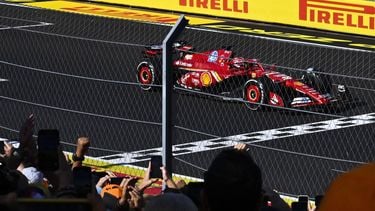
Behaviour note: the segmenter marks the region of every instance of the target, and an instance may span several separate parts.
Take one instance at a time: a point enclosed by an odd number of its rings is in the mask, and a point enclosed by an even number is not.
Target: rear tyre
[[[154,84],[155,85],[160,84],[159,76],[157,70],[157,69],[150,60],[145,60],[138,64],[137,69],[137,76],[136,74],[137,81],[140,85],[140,87],[144,90],[150,90],[155,88]]]

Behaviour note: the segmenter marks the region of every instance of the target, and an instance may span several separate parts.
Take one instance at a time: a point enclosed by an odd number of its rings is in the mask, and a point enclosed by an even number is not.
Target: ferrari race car
[[[256,110],[263,105],[294,108],[299,107],[306,107],[331,104],[335,102],[349,100],[350,95],[347,89],[344,85],[333,85],[330,76],[325,74],[317,75],[317,70],[313,68],[309,68],[305,71],[301,71],[300,77],[295,78],[277,71],[275,66],[269,66],[263,65],[256,59],[248,59],[241,57],[234,57],[232,52],[229,48],[225,48],[200,52],[192,52],[193,47],[183,42],[176,42],[173,47],[174,52],[173,65],[173,74],[175,78],[175,85],[187,89],[216,94],[224,99],[241,99],[249,109]],[[139,63],[137,67],[137,80],[143,90],[149,90],[161,84],[161,59],[162,47],[159,45],[154,45],[150,47],[147,47],[143,53],[145,60]]]

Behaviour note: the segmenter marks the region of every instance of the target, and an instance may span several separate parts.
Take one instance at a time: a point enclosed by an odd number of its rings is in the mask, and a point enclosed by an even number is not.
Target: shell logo
[[[303,86],[304,84],[304,83],[297,81],[293,83],[295,84],[293,85],[298,86]]]
[[[201,82],[203,86],[210,86],[212,83],[212,79],[211,75],[207,72],[205,72],[201,74],[200,79]]]

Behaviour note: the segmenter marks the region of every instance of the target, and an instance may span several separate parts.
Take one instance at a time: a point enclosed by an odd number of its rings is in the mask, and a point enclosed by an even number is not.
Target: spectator
[[[38,170],[37,169],[36,167],[32,166],[24,167],[24,163],[21,163],[17,169],[18,170],[24,175],[25,175],[28,180],[28,183],[31,184],[39,184],[43,185],[44,183],[44,177],[43,173]]]
[[[144,211],[198,211],[197,207],[195,205],[188,197],[183,194],[179,193],[164,193],[149,200],[146,204]]]
[[[180,189],[182,193],[189,197],[194,203],[198,208],[200,210],[201,210],[202,204],[202,192],[204,183],[202,182],[190,182],[182,188]]]
[[[280,196],[277,192],[267,187],[263,187],[263,199],[264,205],[262,209],[260,210],[264,211],[268,209],[269,210],[285,211],[289,211],[291,210],[289,206]],[[272,207],[274,209],[272,209],[268,207]]]
[[[21,127],[19,147],[15,148],[11,143],[4,142],[4,150],[5,156],[8,161],[8,167],[13,168],[17,166],[17,170],[21,172],[28,179],[28,183],[31,184],[44,185],[44,176],[42,172],[37,169],[36,162],[36,151],[37,151],[35,142],[32,137],[32,134],[34,130],[35,120],[34,115],[31,114],[26,120]]]
[[[375,211],[375,162],[372,163],[366,164],[356,168],[346,173],[344,173],[337,177],[330,186],[325,194],[318,211],[350,211],[354,210],[363,211]]]
[[[6,195],[12,192],[16,193],[23,190],[23,189],[27,188],[28,184],[27,179],[23,174],[18,171],[9,169],[4,164],[0,163],[0,195]]]
[[[72,156],[73,166],[72,164],[72,169],[76,167],[82,166],[82,162],[84,161],[84,158],[86,154],[88,151],[90,145],[90,141],[88,137],[79,137],[77,140],[76,151]]]
[[[162,178],[164,183],[166,184],[167,188],[172,189],[178,190],[179,189],[175,182],[173,180],[171,176],[167,170],[163,165],[162,167],[160,167],[161,172],[162,170]]]
[[[212,162],[208,170],[204,175],[203,202],[203,209],[211,211],[228,210],[234,210],[238,211],[243,210],[248,210],[252,211],[259,210],[262,202],[262,181],[261,172],[259,168],[252,159],[249,154],[245,153],[247,147],[240,145],[233,149],[222,151]]]

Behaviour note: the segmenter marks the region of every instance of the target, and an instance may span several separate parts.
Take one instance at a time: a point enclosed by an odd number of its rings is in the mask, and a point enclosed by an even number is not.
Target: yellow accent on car
[[[221,82],[222,80],[222,79],[218,73],[213,71],[211,72],[213,76],[217,82]]]
[[[297,81],[293,83],[295,84],[293,85],[298,86],[303,86],[304,84],[304,83]]]

